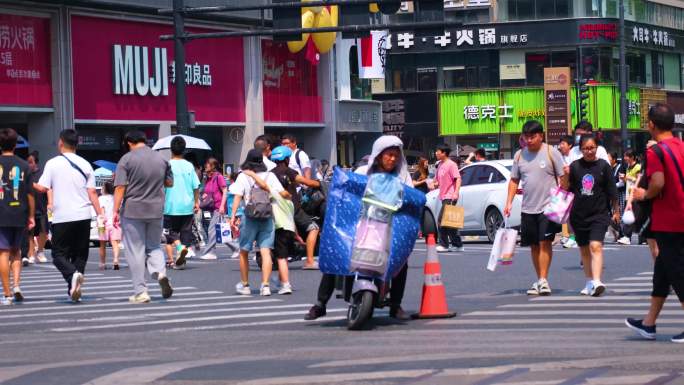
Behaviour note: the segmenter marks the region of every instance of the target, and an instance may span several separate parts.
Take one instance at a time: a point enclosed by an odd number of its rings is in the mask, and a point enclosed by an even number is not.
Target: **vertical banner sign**
[[[570,67],[556,67],[554,68],[544,68],[544,75],[545,115],[546,137],[547,143],[554,145],[559,143],[562,136],[567,135],[570,131],[571,127],[570,104]]]
[[[50,44],[50,19],[44,18],[5,14],[0,14],[0,105],[5,105],[39,107],[52,107],[52,102]]]

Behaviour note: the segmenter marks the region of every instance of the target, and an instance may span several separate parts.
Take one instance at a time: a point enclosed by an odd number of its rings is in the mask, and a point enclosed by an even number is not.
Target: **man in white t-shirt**
[[[266,135],[261,135],[257,137],[254,143],[254,148],[262,151],[262,162],[266,167],[267,171],[270,171],[276,167],[276,164],[270,160],[271,151],[274,147],[271,139]]]
[[[52,256],[54,265],[59,269],[67,283],[69,296],[73,302],[79,302],[81,295],[81,290],[84,280],[84,273],[89,253],[91,213],[93,207],[100,219],[104,221],[104,214],[99,204],[97,193],[95,187],[95,179],[93,170],[88,161],[75,154],[78,141],[78,136],[75,130],[69,129],[61,131],[58,146],[60,154],[47,162],[38,183],[34,183],[34,189],[43,193],[52,190],[53,199],[52,242]]]
[[[292,150],[293,153],[290,159],[289,167],[293,169],[306,178],[311,179],[311,164],[309,156],[302,150],[297,147],[297,140],[295,136],[291,134],[287,134],[282,136],[281,141],[281,145],[288,147]]]
[[[569,164],[583,157],[579,144],[580,139],[583,135],[588,134],[592,134],[593,130],[593,126],[590,122],[586,121],[582,121],[577,123],[574,129],[575,145],[570,151],[569,156]],[[610,162],[607,151],[603,146],[599,145],[597,149],[596,155],[598,159],[602,159],[610,164]]]

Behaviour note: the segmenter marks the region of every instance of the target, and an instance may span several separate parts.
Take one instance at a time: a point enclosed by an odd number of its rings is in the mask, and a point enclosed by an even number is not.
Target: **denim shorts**
[[[239,239],[240,249],[246,251],[251,251],[255,241],[258,249],[266,248],[268,249],[272,249],[274,245],[275,235],[275,228],[273,219],[257,220],[243,216],[240,228],[240,234]]]

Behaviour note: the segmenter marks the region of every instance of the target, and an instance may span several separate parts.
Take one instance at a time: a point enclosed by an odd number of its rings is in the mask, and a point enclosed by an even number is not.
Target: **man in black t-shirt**
[[[0,129],[0,148],[1,152],[0,161],[0,277],[2,281],[3,295],[0,299],[0,305],[11,305],[13,300],[22,302],[23,296],[19,287],[20,282],[21,260],[20,249],[27,229],[31,230],[34,226],[34,201],[29,184],[29,167],[27,163],[14,155],[18,136],[15,130],[8,128]],[[13,273],[14,289],[10,292],[10,260]]]

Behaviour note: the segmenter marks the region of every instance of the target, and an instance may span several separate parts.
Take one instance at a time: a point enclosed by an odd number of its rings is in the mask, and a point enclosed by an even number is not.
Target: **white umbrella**
[[[179,136],[185,140],[186,144],[186,149],[211,150],[210,146],[202,139],[184,135],[172,135],[160,139],[156,142],[152,149],[157,150],[170,149],[171,142],[174,137]]]
[[[110,170],[102,167],[95,170],[94,171],[94,176],[97,177],[101,178],[106,177],[111,177],[113,176],[113,172]]]

